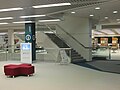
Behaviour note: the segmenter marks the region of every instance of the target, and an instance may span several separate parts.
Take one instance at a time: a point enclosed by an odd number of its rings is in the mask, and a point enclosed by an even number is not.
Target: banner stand
[[[20,44],[21,54],[21,62],[23,63],[27,63],[32,64],[32,48],[31,43],[22,43]]]

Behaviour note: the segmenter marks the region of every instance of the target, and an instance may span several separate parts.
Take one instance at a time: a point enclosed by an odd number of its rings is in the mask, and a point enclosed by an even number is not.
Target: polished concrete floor
[[[109,73],[105,72],[98,71],[87,68],[72,64],[66,65],[61,65],[57,63],[43,62],[38,62],[32,64],[35,66],[35,73],[34,75],[29,77],[25,76],[21,76],[13,78],[7,78],[4,74],[3,70],[3,66],[6,64],[13,63],[17,64],[21,62],[18,61],[1,61],[0,64],[1,69],[0,76],[0,90],[120,90],[120,74]]]

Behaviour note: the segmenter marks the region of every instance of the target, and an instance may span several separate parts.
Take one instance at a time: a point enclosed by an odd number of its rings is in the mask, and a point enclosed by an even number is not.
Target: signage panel
[[[20,47],[21,45],[21,62],[24,63],[30,63],[31,65],[32,61],[32,50],[31,43],[21,43]]]

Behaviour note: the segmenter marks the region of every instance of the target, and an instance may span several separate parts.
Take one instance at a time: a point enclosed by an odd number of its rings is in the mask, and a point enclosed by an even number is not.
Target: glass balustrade
[[[44,48],[46,49],[36,50],[36,57],[37,61],[46,61],[50,62],[53,61],[51,62],[65,63],[70,63],[71,61],[71,48]]]
[[[93,60],[96,59],[102,59],[100,60],[105,59],[110,60],[111,58],[111,48],[109,47],[100,47],[96,49],[93,49],[92,52],[92,56]]]
[[[71,61],[71,48],[37,48],[36,51],[36,62],[41,61],[55,62],[58,63],[56,62],[61,63],[70,63]],[[14,60],[12,61],[16,60],[14,61],[20,61],[21,59],[21,55],[20,48],[12,48],[14,47],[10,48],[11,47],[7,48],[4,48],[0,50],[0,61],[9,61]]]

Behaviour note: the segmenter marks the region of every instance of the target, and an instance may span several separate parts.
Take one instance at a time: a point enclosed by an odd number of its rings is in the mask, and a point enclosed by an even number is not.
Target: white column
[[[14,30],[8,30],[8,46],[11,46],[9,47],[14,48]],[[8,51],[13,53],[14,51],[14,49],[8,49],[10,50]]]
[[[102,25],[98,24],[96,26],[96,30],[101,30],[102,29]]]

